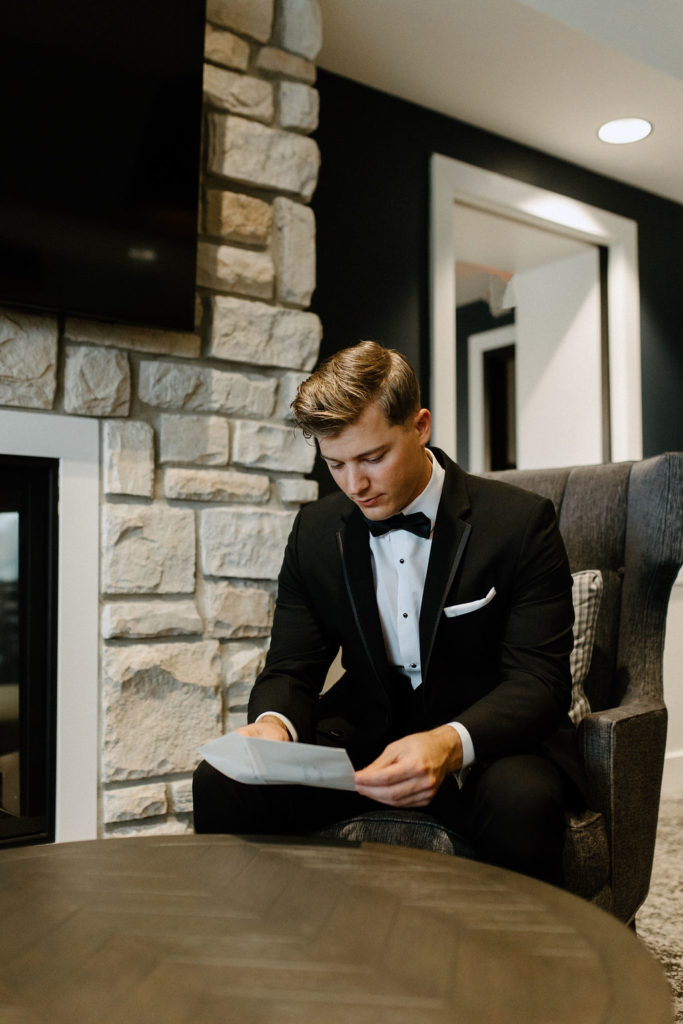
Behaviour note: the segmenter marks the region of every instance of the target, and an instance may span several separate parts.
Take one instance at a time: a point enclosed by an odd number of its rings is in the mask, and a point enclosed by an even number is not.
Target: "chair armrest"
[[[666,738],[667,712],[661,701],[644,697],[624,701],[619,707],[589,714],[579,725],[579,738],[588,777],[588,807],[603,813],[610,850],[613,912],[623,920],[630,921],[647,894],[652,867]]]

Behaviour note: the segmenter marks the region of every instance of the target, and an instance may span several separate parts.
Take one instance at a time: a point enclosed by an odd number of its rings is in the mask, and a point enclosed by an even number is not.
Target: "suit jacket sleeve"
[[[249,700],[248,719],[251,723],[261,714],[268,711],[279,711],[293,723],[302,742],[313,742],[315,734],[315,713],[319,696],[329,668],[338,651],[339,643],[323,625],[322,618],[315,613],[315,603],[305,582],[307,573],[300,556],[300,534],[302,530],[302,512],[295,520],[288,542],[278,580],[278,591],[270,646],[264,669],[254,684]]]

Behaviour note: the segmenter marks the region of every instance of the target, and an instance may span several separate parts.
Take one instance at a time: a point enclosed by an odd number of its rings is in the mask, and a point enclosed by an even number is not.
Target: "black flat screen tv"
[[[0,5],[0,123],[3,143],[0,164],[0,305],[178,330],[192,330],[194,317],[205,0],[22,0]]]

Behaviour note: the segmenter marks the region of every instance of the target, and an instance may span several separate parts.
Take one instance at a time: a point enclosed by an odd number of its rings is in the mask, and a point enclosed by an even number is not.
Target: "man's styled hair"
[[[295,398],[291,404],[295,420],[302,429],[305,436],[321,438],[333,436],[358,419],[368,405],[377,402],[390,424],[401,424],[420,409],[420,389],[415,373],[406,359],[398,351],[385,348],[372,340],[362,342],[333,354],[306,380],[300,384]]]

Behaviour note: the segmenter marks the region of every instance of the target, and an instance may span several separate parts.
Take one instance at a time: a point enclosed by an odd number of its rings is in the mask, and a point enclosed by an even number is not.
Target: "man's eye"
[[[383,457],[383,455],[379,455],[379,456],[368,458],[367,461],[371,463],[377,463],[381,461]]]

